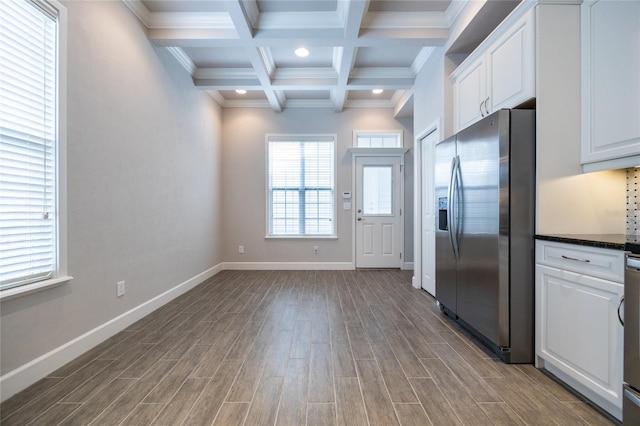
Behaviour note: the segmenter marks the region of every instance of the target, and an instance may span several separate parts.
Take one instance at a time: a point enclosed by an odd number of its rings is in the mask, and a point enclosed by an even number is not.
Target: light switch
[[[351,203],[349,202],[343,202],[343,209],[346,210],[350,210],[351,208]]]

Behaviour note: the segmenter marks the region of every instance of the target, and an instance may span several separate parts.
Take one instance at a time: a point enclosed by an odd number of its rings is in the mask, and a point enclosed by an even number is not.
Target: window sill
[[[339,238],[335,235],[323,236],[314,236],[310,235],[310,236],[305,235],[297,236],[293,235],[275,236],[268,235],[264,238],[268,240],[270,239],[277,240],[336,240]]]
[[[30,284],[28,284],[0,291],[0,302],[2,302],[37,292],[49,289],[63,284],[72,280],[74,278],[70,276],[64,276],[62,277],[54,278]]]

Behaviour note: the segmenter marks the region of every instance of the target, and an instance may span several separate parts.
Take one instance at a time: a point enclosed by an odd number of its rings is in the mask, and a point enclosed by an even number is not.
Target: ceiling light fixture
[[[300,47],[295,50],[296,57],[297,56],[303,58],[309,56],[310,53],[308,49],[303,47]]]
[[[378,95],[376,94],[381,94],[383,91],[383,89],[374,89],[373,88],[372,93]]]
[[[236,93],[239,94],[243,95],[247,93],[247,91],[243,89],[238,89],[237,88]]]

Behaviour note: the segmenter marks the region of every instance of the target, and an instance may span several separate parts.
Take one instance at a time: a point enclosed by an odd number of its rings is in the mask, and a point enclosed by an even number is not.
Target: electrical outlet
[[[318,254],[319,250],[319,246],[315,245],[313,247],[313,252],[314,254]]]
[[[118,297],[122,297],[125,293],[126,290],[125,285],[125,281],[119,281],[121,282],[117,282],[117,289],[116,296]]]
[[[238,252],[238,253],[243,254],[244,252],[244,247],[243,245],[239,245]]]

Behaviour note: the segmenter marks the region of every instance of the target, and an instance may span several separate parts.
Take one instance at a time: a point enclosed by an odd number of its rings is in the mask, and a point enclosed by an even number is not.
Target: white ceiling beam
[[[155,45],[161,47],[180,47],[184,48],[193,47],[242,47],[243,44],[235,30],[199,29],[172,29],[167,28],[163,29],[149,29],[147,35],[150,41]]]
[[[268,46],[273,47],[285,47],[290,48],[294,39],[296,45],[328,47],[343,47],[347,48],[368,47],[383,47],[387,48],[406,47],[442,46],[447,39],[448,29],[423,29],[415,31],[405,30],[376,30],[364,31],[358,38],[351,40],[343,38],[343,31],[335,30],[317,32],[298,30],[284,30],[264,32],[258,31],[253,39],[247,40],[240,38],[236,30],[220,29],[192,29],[163,28],[163,29],[148,29],[148,38],[158,47],[244,47],[248,45],[256,47]]]
[[[370,39],[375,42],[374,46],[391,47],[400,45],[409,46],[441,46],[445,44],[449,36],[449,30],[446,28],[432,28],[424,27],[422,28],[406,28],[384,29],[362,29],[358,40],[358,44],[363,46],[367,45],[367,40]]]
[[[335,81],[338,77],[338,76],[333,68],[280,68],[282,69],[277,69],[273,75],[273,80],[280,79],[331,79]]]
[[[393,114],[395,118],[403,116],[403,111],[407,110],[412,111],[414,106],[412,105],[413,99],[413,92],[410,90],[406,90],[402,91],[397,91],[391,99],[394,104],[394,112]]]
[[[235,90],[239,89],[252,90],[263,90],[261,82],[257,79],[253,80],[241,79],[210,79],[194,78],[194,84],[197,88],[207,90]]]
[[[391,67],[385,68],[375,67],[365,68],[357,67],[352,70],[351,75],[351,79],[378,79],[382,80],[387,79],[411,79],[416,76],[412,69],[407,67]]]
[[[325,91],[330,92],[335,89],[336,80],[294,80],[287,79],[285,80],[274,80],[269,90],[277,96],[276,92],[283,91],[298,91],[302,90],[309,91]],[[413,79],[358,79],[350,82],[347,86],[347,91],[355,90],[362,91],[370,91],[376,88],[381,88],[385,90],[407,90],[413,87]],[[264,90],[260,81],[256,80],[238,79],[194,79],[194,83],[199,89],[208,90],[235,90],[239,88],[244,88],[248,90]]]
[[[347,87],[348,90],[369,90],[378,89],[389,90],[412,89],[414,82],[414,78],[389,78],[385,79],[381,78],[352,78]]]
[[[260,31],[265,30],[271,30],[284,28],[291,29],[317,29],[330,28],[343,29],[343,21],[337,12],[264,12],[260,13],[256,29]]]
[[[259,80],[253,68],[198,68],[195,73],[193,73],[194,78],[201,79],[248,79]]]
[[[338,78],[337,87],[331,93],[331,97],[334,104],[334,111],[338,112],[342,111],[348,95],[347,86],[349,78],[357,57],[358,47],[343,47],[338,50],[333,52],[341,55],[337,59],[334,55],[334,66],[338,73]],[[344,2],[343,9],[339,12],[343,14],[344,30],[344,40],[351,41],[356,41],[359,37],[361,25],[368,10],[369,4],[369,0],[349,0]]]
[[[345,103],[345,107],[360,108],[394,108],[393,100],[369,100],[353,99],[349,100]]]
[[[366,16],[362,23],[362,28],[373,29],[389,29],[434,27],[435,28],[449,28],[449,23],[447,18],[442,12],[369,12]]]
[[[259,47],[251,46],[244,49],[261,84],[265,94],[270,104],[274,111],[278,112],[282,112],[282,97],[271,88],[271,64],[267,63]],[[253,25],[249,16],[243,6],[242,0],[225,1],[231,19],[240,38],[247,42],[252,41],[254,34]]]
[[[256,28],[259,19],[260,13],[258,5],[256,0],[241,0],[242,6],[250,24],[252,28]]]

